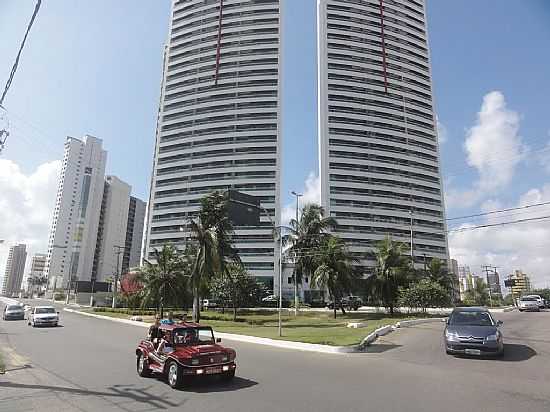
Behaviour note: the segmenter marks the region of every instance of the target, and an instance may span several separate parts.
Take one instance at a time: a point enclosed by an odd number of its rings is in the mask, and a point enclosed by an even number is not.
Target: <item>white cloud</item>
[[[470,207],[478,203],[488,196],[492,195],[507,187],[512,180],[517,166],[523,159],[527,149],[523,144],[521,136],[519,135],[520,117],[518,113],[507,108],[504,96],[500,91],[492,91],[484,96],[476,124],[468,130],[464,146],[467,156],[467,163],[478,171],[478,178],[471,188],[463,190],[449,190],[446,196],[446,202],[449,207],[461,208]]]
[[[445,125],[441,122],[440,121],[438,116],[436,116],[436,123],[437,131],[438,141],[440,145],[444,144],[448,139],[448,131]]]
[[[303,195],[300,199],[300,210],[305,204],[313,203],[320,204],[320,180],[318,176],[316,176],[314,172],[310,172],[305,182],[304,190],[300,191]],[[288,225],[291,219],[295,218],[296,209],[296,205],[295,201],[284,206],[282,210],[281,219],[282,225]]]
[[[530,276],[535,286],[540,287],[550,285],[550,256],[547,252],[550,248],[550,219],[531,222],[492,227],[460,232],[450,232],[449,237],[449,245],[451,256],[457,259],[461,265],[468,265],[475,273],[480,273],[481,265],[493,265],[499,267],[499,272],[502,278],[517,269],[521,269]],[[491,224],[550,215],[550,206],[541,206],[491,215],[460,227],[464,227],[488,223]],[[485,210],[495,210],[491,206],[499,206],[503,208],[530,205],[550,201],[550,184],[540,189],[536,188],[532,189],[523,194],[515,205],[503,205],[494,201],[484,203]]]
[[[29,264],[32,253],[46,252],[47,243],[56,194],[59,174],[61,167],[61,161],[55,161],[42,164],[32,173],[27,176],[14,161],[0,159],[0,240],[5,240],[0,245],[0,277],[4,275],[7,257],[10,246],[16,243],[27,243],[27,263]]]

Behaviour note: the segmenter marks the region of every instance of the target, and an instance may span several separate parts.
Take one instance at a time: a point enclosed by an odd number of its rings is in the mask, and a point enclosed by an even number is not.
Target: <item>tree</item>
[[[344,294],[350,290],[353,284],[359,277],[353,265],[357,261],[346,246],[343,240],[336,236],[329,235],[323,237],[314,261],[316,268],[311,278],[311,282],[312,286],[328,290],[330,296],[334,303],[334,318],[336,318],[337,306],[335,305],[339,302],[342,313],[345,314],[345,310],[341,301]]]
[[[315,253],[319,248],[329,230],[336,226],[336,220],[331,217],[325,217],[325,212],[323,208],[316,204],[306,204],[302,210],[299,222],[294,219],[290,221],[291,231],[288,240],[291,245],[289,252],[295,256],[295,267],[293,275],[294,291],[294,299],[295,315],[297,315],[298,307],[298,284],[302,284],[303,275],[311,278],[316,268]]]
[[[192,266],[193,306],[193,321],[200,322],[200,300],[201,292],[205,292],[211,279],[216,275],[227,272],[227,265],[231,262],[241,263],[237,251],[231,246],[231,236],[233,232],[233,226],[228,216],[227,205],[227,198],[222,193],[215,191],[201,199],[201,208],[198,218],[189,222],[195,256]]]
[[[261,291],[261,287],[250,275],[242,265],[233,263],[228,265],[227,270],[221,273],[212,280],[211,291],[214,297],[219,300],[224,302],[224,304],[233,308],[233,320],[236,321],[238,309],[242,307],[254,304],[260,295]]]
[[[187,264],[181,257],[177,249],[171,245],[164,245],[161,250],[153,249],[154,263],[144,258],[144,266],[140,268],[135,279],[143,285],[142,294],[142,306],[153,304],[159,309],[161,317],[164,315],[164,306],[167,300],[177,300],[179,295],[186,292],[187,284],[187,278],[189,275],[189,269]]]
[[[409,267],[408,260],[404,255],[406,249],[406,245],[402,243],[392,241],[388,235],[384,240],[378,242],[374,251],[367,254],[368,257],[374,258],[376,263],[375,272],[371,280],[372,292],[382,299],[384,304],[389,310],[392,316],[394,313],[394,307],[397,300],[399,287],[408,284]]]
[[[479,278],[476,278],[472,289],[466,290],[464,302],[469,305],[474,305],[487,306],[489,303],[489,297],[487,285],[483,279]]]
[[[450,304],[450,297],[447,290],[441,285],[439,283],[429,279],[420,279],[419,281],[412,284],[405,288],[401,287],[399,291],[399,305],[411,308],[420,308],[424,313],[428,307],[442,307]]]

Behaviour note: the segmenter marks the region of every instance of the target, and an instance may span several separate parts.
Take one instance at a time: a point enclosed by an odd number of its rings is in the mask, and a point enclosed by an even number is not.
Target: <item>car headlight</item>
[[[195,358],[191,360],[191,365],[199,365],[199,359],[197,358]]]
[[[446,329],[445,334],[446,339],[451,341],[458,340],[458,334],[455,332],[451,332],[447,330]]]
[[[226,354],[222,356],[222,362],[226,362],[229,361],[229,355]]]
[[[497,331],[495,334],[489,335],[486,337],[486,341],[490,342],[494,342],[499,340],[500,338],[500,333]]]

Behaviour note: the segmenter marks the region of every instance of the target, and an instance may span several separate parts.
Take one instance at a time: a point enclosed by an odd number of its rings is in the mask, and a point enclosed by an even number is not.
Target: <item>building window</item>
[[[288,277],[287,282],[288,280],[288,284],[292,284],[292,277]]]

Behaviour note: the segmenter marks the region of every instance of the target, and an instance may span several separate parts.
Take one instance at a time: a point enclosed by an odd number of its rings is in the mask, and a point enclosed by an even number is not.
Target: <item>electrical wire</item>
[[[544,202],[533,204],[518,207],[495,210],[481,213],[450,218],[446,218],[446,221],[459,220],[470,218],[485,216],[493,214],[524,209],[541,206],[550,205],[550,201]]]
[[[474,226],[458,228],[448,230],[447,233],[457,233],[462,232],[484,228],[489,228],[499,226],[503,226],[512,224],[527,223],[525,222],[538,221],[543,220],[550,219],[550,215],[544,216],[531,218],[521,219],[513,221],[503,222],[499,223],[489,224]]]
[[[5,99],[7,93],[11,85],[19,64],[20,57],[27,38],[30,30],[33,24],[41,5],[41,0],[37,0],[34,11],[31,18],[29,23],[28,23],[26,31],[23,39],[20,45],[15,61],[13,65],[7,82],[5,86],[4,90],[0,99],[0,107],[3,107],[3,103]]]

